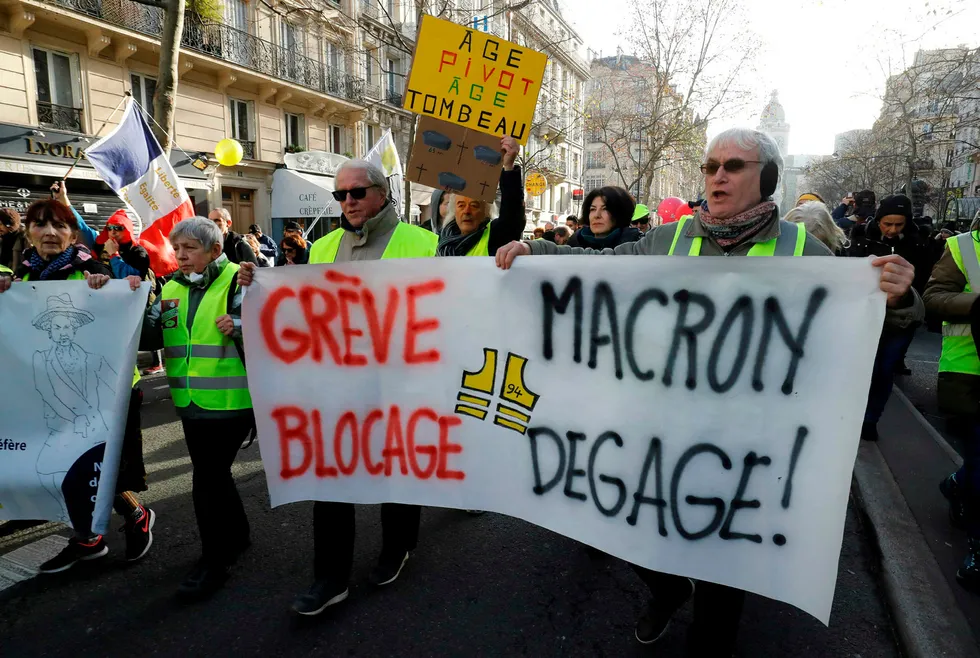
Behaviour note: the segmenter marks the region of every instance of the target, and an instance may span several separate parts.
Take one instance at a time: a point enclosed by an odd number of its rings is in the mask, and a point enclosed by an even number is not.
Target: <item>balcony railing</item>
[[[563,176],[567,174],[567,162],[559,158],[546,158],[539,167],[550,172],[559,174]]]
[[[75,132],[83,132],[81,114],[82,110],[77,108],[63,106],[41,101],[37,101],[38,124],[44,127]]]
[[[402,107],[403,103],[403,95],[402,93],[392,89],[388,89],[385,96],[385,101],[389,104],[398,107]]]
[[[365,83],[363,89],[364,96],[368,98],[375,99],[382,99],[380,85],[374,84]]]
[[[242,147],[243,151],[243,159],[248,160],[253,160],[257,159],[256,154],[255,148],[256,144],[255,141],[238,140]]]
[[[363,80],[328,67],[319,61],[221,23],[205,23],[194,13],[186,13],[181,47],[218,59],[224,60],[272,77],[289,81],[312,90],[358,102],[362,100]],[[90,15],[108,23],[156,37],[162,33],[163,13],[159,8],[138,4],[129,0],[46,0],[51,3]]]
[[[378,0],[361,0],[360,5],[360,10],[361,14],[373,19],[378,20],[380,19],[380,13]]]

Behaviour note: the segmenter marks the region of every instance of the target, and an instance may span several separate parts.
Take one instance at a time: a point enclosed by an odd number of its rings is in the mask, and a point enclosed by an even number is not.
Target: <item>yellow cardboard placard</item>
[[[522,145],[527,143],[547,60],[546,55],[473,29],[425,14],[423,18],[402,107],[418,114],[430,116],[495,136],[511,135]]]

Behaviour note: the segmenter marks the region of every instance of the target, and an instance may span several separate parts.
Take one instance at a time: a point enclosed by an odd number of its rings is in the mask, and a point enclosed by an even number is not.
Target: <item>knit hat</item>
[[[884,197],[878,207],[875,217],[875,221],[879,221],[884,217],[891,215],[899,215],[904,216],[907,221],[911,222],[913,217],[911,200],[905,195],[900,194]]]

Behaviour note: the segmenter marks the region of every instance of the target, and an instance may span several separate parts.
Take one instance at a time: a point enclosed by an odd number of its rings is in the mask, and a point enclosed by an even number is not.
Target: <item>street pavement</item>
[[[309,586],[312,554],[310,502],[271,509],[257,445],[241,453],[234,470],[252,527],[253,547],[242,557],[225,589],[208,602],[188,606],[175,601],[174,589],[199,555],[198,536],[190,497],[191,467],[162,376],[145,380],[144,441],[150,488],[142,498],[158,513],[152,550],[144,561],[129,567],[118,561],[124,546],[121,532],[106,537],[112,554],[102,561],[84,563],[63,574],[36,577],[0,592],[0,656],[291,656],[304,655],[349,656],[680,656],[691,617],[690,603],[656,648],[644,648],[633,639],[633,624],[645,601],[645,590],[627,565],[611,557],[592,558],[578,543],[514,518],[490,513],[474,517],[460,511],[428,507],[423,513],[420,544],[398,582],[381,590],[372,589],[366,579],[381,546],[378,507],[358,507],[358,538],[350,600],[332,612],[313,619],[296,619],[287,612],[293,596]],[[876,576],[876,556],[868,541],[868,530],[852,504],[847,517],[835,599],[829,628],[793,607],[750,594],[739,640],[739,656],[767,656],[872,658],[900,656]],[[6,535],[0,525],[0,556],[53,533],[69,535],[63,525],[48,524]]]

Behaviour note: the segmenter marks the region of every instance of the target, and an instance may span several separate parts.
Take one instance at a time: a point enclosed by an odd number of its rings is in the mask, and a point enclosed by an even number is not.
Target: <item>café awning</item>
[[[340,217],[342,212],[339,203],[333,199],[331,193],[334,189],[334,177],[300,172],[279,168],[273,174],[271,213],[272,218],[306,219],[311,221],[322,213],[326,217]]]

